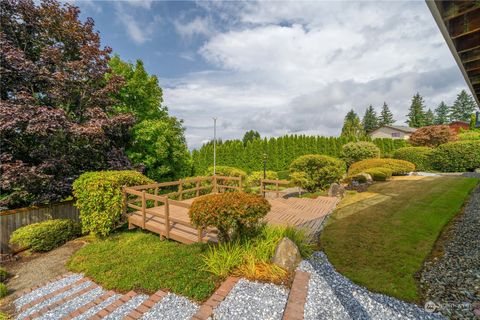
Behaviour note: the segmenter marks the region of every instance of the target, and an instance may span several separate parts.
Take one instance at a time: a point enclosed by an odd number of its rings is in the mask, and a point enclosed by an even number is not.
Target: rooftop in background
[[[389,125],[384,126],[387,127],[401,131],[409,133],[412,133],[416,131],[417,129],[418,128],[414,128],[407,126],[403,126]]]
[[[449,1],[425,0],[459,67],[478,105],[480,105],[480,1]]]

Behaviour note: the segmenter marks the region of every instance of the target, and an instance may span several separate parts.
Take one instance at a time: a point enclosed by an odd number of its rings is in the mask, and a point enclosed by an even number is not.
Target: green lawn
[[[141,292],[153,293],[160,289],[173,292],[200,301],[204,300],[210,296],[221,279],[204,270],[202,256],[207,248],[205,244],[186,245],[171,241],[161,241],[158,235],[137,231],[124,231],[116,234],[105,240],[97,240],[81,249],[71,258],[68,264],[69,269],[75,272],[82,272],[107,289],[115,289],[121,291],[135,290]]]
[[[419,290],[415,278],[415,273],[421,269],[423,262],[429,255],[442,229],[461,209],[462,205],[479,180],[473,179],[450,177],[426,177],[422,179],[412,180],[405,178],[372,185],[367,192],[355,194],[350,193],[342,201],[327,224],[321,236],[321,246],[337,270],[355,282],[368,288],[373,291],[384,293],[407,301],[420,302]]]

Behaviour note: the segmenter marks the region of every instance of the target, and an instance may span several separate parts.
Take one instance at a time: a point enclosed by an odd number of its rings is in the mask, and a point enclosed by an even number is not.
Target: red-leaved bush
[[[271,207],[268,201],[262,197],[257,195],[240,192],[230,192],[226,193],[214,194],[205,195],[193,201],[189,213],[191,221],[195,227],[203,227],[201,228],[213,227],[217,228],[219,233],[219,237],[221,241],[228,241],[235,235],[242,235],[244,231],[254,226],[269,212]]]
[[[415,146],[419,146],[436,147],[441,144],[456,140],[457,138],[455,131],[451,129],[448,125],[435,125],[433,126],[428,126],[420,128],[411,135],[409,140],[411,144]]]

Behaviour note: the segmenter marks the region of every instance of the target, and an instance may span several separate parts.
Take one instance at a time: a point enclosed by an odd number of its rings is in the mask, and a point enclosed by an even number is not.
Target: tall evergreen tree
[[[436,125],[447,124],[449,121],[449,107],[444,103],[446,102],[442,101],[435,110],[435,118],[434,122]]]
[[[364,116],[362,122],[363,127],[366,133],[369,133],[378,128],[378,120],[377,115],[372,105],[369,105],[367,108]]]
[[[454,104],[450,108],[450,120],[469,121],[471,116],[476,110],[478,106],[476,104],[472,96],[468,94],[464,89],[458,94]]]
[[[409,109],[409,113],[407,114],[408,120],[405,122],[411,127],[418,128],[424,126],[425,122],[425,110],[424,112],[425,107],[423,98],[418,92],[413,96],[412,100],[411,105]]]
[[[435,120],[435,116],[433,111],[429,108],[425,114],[424,125],[427,126],[433,125]]]
[[[390,110],[385,101],[384,103],[378,120],[378,124],[379,126],[390,125],[394,123],[395,123],[392,112]]]
[[[345,117],[344,122],[342,129],[341,136],[352,137],[361,137],[365,135],[365,133],[362,125],[360,119],[353,109],[349,111]]]
[[[242,140],[245,146],[248,142],[255,140],[255,139],[259,139],[261,138],[259,133],[257,131],[253,130],[248,130],[244,135]]]

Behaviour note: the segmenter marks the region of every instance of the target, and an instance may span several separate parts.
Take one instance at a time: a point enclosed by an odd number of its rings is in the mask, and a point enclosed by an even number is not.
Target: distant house
[[[470,125],[469,122],[461,121],[454,121],[449,124],[449,127],[455,131],[457,133],[461,130],[459,129],[468,130],[469,130]]]
[[[369,134],[371,138],[384,138],[401,139],[405,139],[405,140],[409,139],[410,135],[418,129],[405,126],[385,125],[373,131]]]

